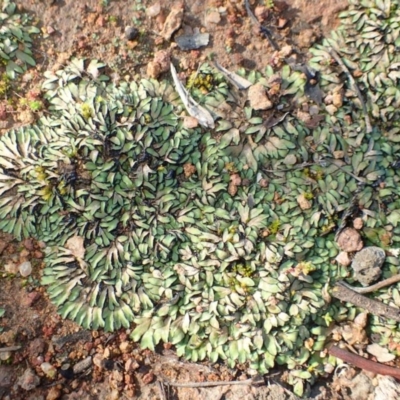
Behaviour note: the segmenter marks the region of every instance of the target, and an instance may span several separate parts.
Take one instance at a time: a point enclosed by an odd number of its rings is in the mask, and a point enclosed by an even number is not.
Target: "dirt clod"
[[[358,231],[353,228],[345,228],[339,235],[337,239],[337,243],[339,247],[342,251],[349,252],[353,252],[361,250],[363,247],[363,243],[360,235]]]
[[[257,84],[251,86],[248,91],[248,99],[250,103],[250,106],[255,110],[267,110],[273,107],[273,104],[268,97],[266,92],[266,88],[261,84],[257,83]]]
[[[162,30],[160,34],[165,40],[169,41],[171,38],[174,32],[179,29],[182,23],[182,21],[184,13],[183,9],[182,4],[179,4],[174,6],[169,14],[166,19]]]
[[[23,389],[26,391],[29,391],[37,387],[40,383],[40,378],[29,368],[24,371],[24,372],[22,376],[18,379],[18,385]]]
[[[142,379],[142,380],[145,385],[149,384],[153,381],[155,377],[153,373],[152,372],[148,372],[150,373],[145,374]]]

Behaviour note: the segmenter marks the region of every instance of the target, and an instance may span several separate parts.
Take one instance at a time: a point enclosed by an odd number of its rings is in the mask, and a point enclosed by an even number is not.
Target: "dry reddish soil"
[[[284,384],[284,371],[278,371],[267,378],[269,385],[253,386],[218,386],[211,388],[170,388],[160,385],[161,381],[198,382],[227,381],[247,379],[244,366],[232,371],[222,364],[212,365],[208,363],[192,364],[179,360],[168,345],[160,346],[155,353],[143,351],[127,340],[130,331],[122,330],[113,334],[98,331],[86,332],[70,321],[61,320],[48,300],[45,291],[39,285],[43,254],[41,244],[29,239],[19,243],[9,235],[1,234],[0,239],[0,306],[7,311],[0,321],[0,348],[17,346],[19,350],[12,350],[10,358],[0,351],[0,399],[36,400],[67,399],[145,399],[214,400],[291,399],[295,398]],[[42,73],[49,68],[55,70],[73,56],[96,58],[106,62],[114,80],[122,76],[146,76],[149,72],[148,65],[158,51],[165,50],[188,76],[212,53],[217,54],[220,63],[229,69],[235,70],[240,66],[250,69],[261,69],[270,63],[273,53],[267,42],[256,30],[245,13],[244,1],[222,0],[187,0],[183,2],[184,14],[182,28],[168,41],[160,36],[167,14],[178,2],[171,0],[160,1],[161,11],[156,17],[149,16],[149,8],[157,4],[154,0],[133,1],[117,0],[102,1],[96,0],[17,0],[20,9],[32,14],[43,33],[35,40],[35,56],[39,64],[16,83],[15,96],[39,90]],[[275,1],[273,10],[260,5],[268,2],[249,1],[259,18],[272,26],[280,26],[279,34],[284,42],[291,43],[300,50],[299,57],[306,57],[308,47],[337,26],[337,12],[347,7],[347,0],[286,0],[286,3]],[[23,109],[11,98],[6,121],[1,121],[1,131],[34,121],[41,115]],[[181,33],[198,32],[210,32],[210,43],[199,50],[184,52],[177,47],[173,38]],[[26,260],[32,261],[33,273],[27,278],[5,272],[5,265],[17,265]],[[336,391],[331,391],[329,382],[321,382],[314,390],[314,398],[325,399],[342,398]],[[133,26],[139,30],[137,39],[128,41],[124,33],[126,26]],[[46,375],[39,366],[46,361],[58,370],[52,378]],[[91,356],[91,365],[78,364]],[[162,70],[159,78],[168,77]]]

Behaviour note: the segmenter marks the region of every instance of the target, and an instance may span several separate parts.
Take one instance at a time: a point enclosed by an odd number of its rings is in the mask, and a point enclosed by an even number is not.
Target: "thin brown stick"
[[[349,302],[370,312],[371,314],[380,316],[400,322],[400,310],[396,308],[387,305],[383,303],[376,300],[371,299],[356,292],[351,289],[347,286],[340,282],[338,282],[337,286],[334,287],[332,291],[332,296],[346,302]]]
[[[15,351],[19,350],[20,348],[21,350],[21,346],[9,346],[11,347],[6,347],[0,348],[0,352]]]
[[[355,80],[351,74],[349,70],[335,50],[331,48],[330,47],[329,52],[331,55],[340,66],[344,72],[347,76],[351,84],[357,95],[362,106],[366,126],[366,130],[367,134],[372,132],[372,127],[367,110],[364,100]]]
[[[348,288],[360,294],[364,294],[373,292],[387,286],[391,285],[400,281],[400,274],[398,274],[393,276],[368,287],[353,287],[350,285],[344,282],[340,281],[341,284],[346,286]]]
[[[160,400],[167,400],[167,397],[165,391],[163,382],[159,381],[157,381],[157,385],[159,389],[160,396]]]
[[[203,382],[192,382],[180,383],[168,382],[164,382],[166,385],[174,387],[193,388],[216,387],[216,386],[243,385],[255,385],[264,384],[264,380],[255,381],[251,378],[246,380],[240,381],[225,381]]]
[[[376,374],[385,375],[391,376],[397,379],[400,379],[400,369],[392,367],[369,360],[363,357],[356,354],[351,353],[336,346],[332,346],[328,351],[332,356],[339,358],[344,361],[364,370],[372,372]]]

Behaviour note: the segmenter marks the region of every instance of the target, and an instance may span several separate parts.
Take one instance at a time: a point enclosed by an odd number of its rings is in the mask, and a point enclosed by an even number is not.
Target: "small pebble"
[[[140,366],[137,361],[132,358],[129,358],[125,363],[125,371],[128,372],[130,372],[139,369]]]
[[[25,299],[24,300],[24,304],[29,307],[31,307],[35,302],[39,300],[41,296],[39,292],[35,291],[28,293]]]
[[[22,277],[27,277],[31,275],[32,271],[32,267],[31,262],[27,261],[22,263],[19,266],[19,271]]]
[[[42,259],[44,256],[43,252],[42,252],[38,250],[34,251],[32,255],[33,257],[38,259]]]
[[[112,400],[116,400],[120,399],[120,395],[118,390],[117,389],[113,389],[110,394],[109,399]]]
[[[198,120],[195,118],[191,116],[184,116],[183,120],[183,124],[184,128],[188,129],[192,129],[197,127],[199,124]]]
[[[148,7],[146,11],[146,15],[150,17],[151,18],[157,17],[159,14],[161,10],[161,6],[159,2],[156,3],[152,5],[153,6]]]
[[[27,250],[32,251],[34,248],[34,243],[32,239],[28,238],[23,241],[24,248],[25,247]]]
[[[86,357],[86,358],[74,365],[73,370],[74,374],[78,374],[78,373],[82,372],[92,366],[92,357],[90,356]]]
[[[40,379],[29,367],[18,380],[18,385],[23,389],[27,391],[33,390],[35,388],[40,385]]]
[[[150,384],[154,379],[155,376],[154,376],[153,372],[149,371],[151,372],[149,372],[143,376],[142,380],[144,385]]]
[[[93,357],[93,361],[94,365],[95,365],[100,369],[104,368],[103,367],[103,361],[104,359],[102,355],[101,354],[97,354]]]
[[[332,98],[332,102],[333,106],[338,107],[336,108],[341,108],[343,104],[343,93],[341,91],[333,93]]]
[[[61,366],[60,371],[60,375],[64,378],[70,380],[68,379],[73,379],[74,375],[74,373],[72,367],[71,368],[70,364],[65,364]]]
[[[28,256],[29,258],[30,252],[30,251],[26,249],[23,249],[20,253],[20,259],[23,260],[27,260]]]
[[[351,260],[348,253],[344,251],[343,251],[339,253],[335,259],[339,264],[344,266],[348,266],[351,264]]]
[[[343,159],[345,155],[345,152],[341,150],[337,150],[333,152],[333,155],[334,159]]]
[[[58,387],[54,386],[49,391],[46,397],[46,400],[56,400],[60,398],[62,394],[61,390]]]
[[[55,31],[55,29],[51,26],[50,25],[46,27],[47,34],[52,35]]]
[[[329,113],[327,114],[334,115],[337,111],[337,106],[336,108],[333,104],[329,104],[331,105],[326,106],[326,111]]]
[[[248,94],[248,99],[250,103],[250,106],[255,110],[267,110],[273,107],[273,103],[269,100],[268,96],[267,96],[265,87],[261,84],[257,83],[249,87]]]
[[[40,367],[47,377],[52,378],[53,378],[57,375],[57,371],[55,367],[49,363],[47,362],[43,362]]]
[[[160,34],[165,40],[169,41],[171,38],[174,32],[180,28],[184,14],[182,4],[177,4],[176,6],[172,8],[170,12],[165,21],[164,25]]]
[[[148,63],[146,72],[148,77],[151,78],[157,79],[161,73],[161,67],[159,63],[152,61]]]
[[[125,37],[126,39],[131,41],[136,39],[139,33],[138,29],[135,28],[130,26],[127,26],[125,29]]]
[[[353,227],[358,230],[362,229],[363,227],[363,220],[359,217],[357,218],[355,218],[353,222]]]
[[[353,228],[348,227],[342,230],[338,236],[337,241],[338,247],[343,251],[348,252],[352,252],[359,251],[363,248],[363,244],[361,236],[358,231]]]
[[[10,359],[12,355],[13,354],[9,351],[3,351],[1,352],[0,353],[0,360],[2,361],[6,361]]]
[[[297,159],[295,155],[293,154],[288,154],[283,161],[284,164],[287,165],[295,165],[297,163]]]
[[[19,269],[17,264],[16,264],[11,261],[10,261],[4,265],[4,268],[7,273],[13,274],[17,274]]]
[[[360,282],[364,286],[369,286],[378,279],[381,274],[381,269],[386,257],[385,251],[378,247],[374,246],[370,246],[363,249],[356,254],[352,262],[352,267],[355,273],[354,278]]]
[[[102,363],[103,367],[107,370],[112,370],[114,367],[114,361],[112,360],[107,359],[102,361],[104,362]]]
[[[206,15],[206,24],[209,23],[217,24],[221,21],[221,17],[218,11],[213,11]]]
[[[120,343],[119,348],[120,350],[123,354],[128,353],[131,351],[132,351],[132,344],[127,341],[125,341]]]
[[[278,29],[282,29],[286,26],[288,21],[287,20],[283,18],[279,18],[278,21]]]

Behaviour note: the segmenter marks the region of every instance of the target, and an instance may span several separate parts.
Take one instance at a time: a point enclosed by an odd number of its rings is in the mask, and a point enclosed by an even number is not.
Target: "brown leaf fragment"
[[[368,343],[368,339],[364,328],[357,324],[351,322],[342,327],[342,336],[345,341],[349,344],[351,345],[360,344],[366,344]]]
[[[231,181],[233,185],[240,186],[242,182],[240,175],[236,173],[235,173],[230,176],[230,181]]]
[[[303,210],[307,210],[311,208],[312,206],[312,201],[309,200],[305,198],[304,192],[297,197],[297,201],[299,205],[299,207]]]
[[[392,361],[397,357],[393,354],[389,353],[388,349],[379,345],[378,343],[374,343],[372,344],[367,346],[367,352],[372,355],[375,356],[378,362],[388,362]]]
[[[228,192],[232,197],[235,196],[238,190],[238,187],[232,182],[230,182],[228,186]]]
[[[196,173],[196,168],[193,164],[189,163],[185,163],[183,167],[184,171],[185,178],[189,178],[194,174]]]
[[[83,259],[85,254],[84,242],[84,238],[79,236],[74,236],[67,240],[65,247],[70,250],[75,257],[79,259]]]

